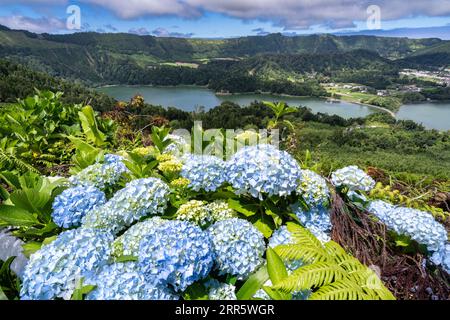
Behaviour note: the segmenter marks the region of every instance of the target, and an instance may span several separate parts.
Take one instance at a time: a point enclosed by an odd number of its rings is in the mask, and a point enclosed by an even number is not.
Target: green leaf
[[[7,296],[5,295],[1,287],[0,288],[0,301],[4,300],[8,300]]]
[[[138,257],[130,255],[122,255],[114,260],[118,263],[120,263],[134,261],[138,261]]]
[[[269,279],[269,275],[266,266],[262,266],[259,270],[249,277],[247,281],[243,285],[236,294],[238,300],[248,300],[252,298],[259,289],[261,289],[264,284]]]
[[[268,273],[272,283],[276,285],[289,275],[288,274],[285,266],[282,260],[278,255],[272,248],[268,247],[267,252],[266,250],[267,266]]]
[[[84,300],[85,295],[86,295],[95,289],[97,287],[94,285],[83,285],[84,279],[84,278],[83,278],[79,280],[74,291],[72,295],[71,300],[78,300],[76,301]]]
[[[14,206],[0,205],[0,219],[5,222],[12,226],[32,226],[40,223],[33,215],[33,214],[23,209]]]
[[[267,264],[267,268],[270,279],[273,285],[277,285],[283,280],[288,277],[288,274],[285,266],[282,260],[275,251],[268,247],[266,252]],[[264,291],[274,300],[290,300],[291,298],[290,294],[284,293],[269,287],[263,287]]]
[[[34,253],[42,248],[42,243],[34,241],[30,241],[22,245],[23,250],[23,254],[28,258]]]
[[[266,239],[270,238],[274,230],[276,229],[272,217],[269,216],[264,214],[258,214],[260,215],[250,217],[248,220],[263,234]]]
[[[78,114],[80,119],[81,124],[83,131],[86,136],[87,140],[93,143],[97,146],[102,146],[105,144],[106,138],[105,134],[100,131],[98,127],[97,122],[94,111],[91,106],[84,106]]]
[[[182,297],[186,300],[208,300],[208,294],[206,288],[200,283],[195,283],[193,284],[187,288]]]
[[[239,200],[232,199],[228,199],[228,204],[230,208],[248,217],[255,215],[257,212],[257,206],[255,205],[250,204],[246,205],[241,204]]]

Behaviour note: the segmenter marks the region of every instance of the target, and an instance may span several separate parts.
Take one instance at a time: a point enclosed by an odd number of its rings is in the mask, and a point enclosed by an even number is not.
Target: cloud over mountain
[[[392,20],[416,16],[450,16],[450,0],[413,0],[406,2],[402,0],[313,0],[225,0],[126,0],[79,0],[78,5],[89,4],[109,10],[122,19],[132,19],[145,16],[173,16],[190,19],[199,18],[207,12],[220,13],[228,16],[245,20],[271,21],[275,26],[281,26],[287,29],[303,29],[315,25],[323,25],[332,28],[344,28],[354,26],[354,21],[365,21],[368,17],[367,8],[371,5],[378,5],[381,10],[381,19]],[[2,3],[9,3],[65,5],[69,4],[69,0],[3,0]]]

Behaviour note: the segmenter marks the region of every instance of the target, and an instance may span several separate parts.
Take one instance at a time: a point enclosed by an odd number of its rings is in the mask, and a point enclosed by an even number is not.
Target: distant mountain
[[[335,33],[333,34],[341,36],[350,35],[367,35],[385,37],[405,37],[413,39],[438,38],[442,40],[450,40],[450,25],[446,26],[434,27],[412,28],[400,28],[388,30],[366,30],[354,32],[346,32]]]
[[[139,83],[143,78],[154,79],[156,75],[164,76],[160,67],[165,62],[196,62],[201,65],[206,61],[219,58],[232,58],[252,62],[252,58],[259,55],[308,55],[309,59],[315,59],[310,55],[321,55],[343,53],[360,50],[373,52],[376,56],[391,60],[408,58],[419,52],[426,52],[435,48],[445,47],[449,42],[438,39],[415,39],[382,37],[359,35],[352,36],[316,35],[289,37],[278,34],[272,34],[265,36],[253,36],[222,40],[167,38],[148,36],[141,36],[123,33],[77,33],[65,35],[35,34],[27,31],[11,30],[7,28],[0,28],[0,58],[6,58],[25,65],[35,70],[43,71],[52,75],[72,79],[78,79],[90,84],[119,83]],[[270,68],[271,72],[285,75],[285,71],[274,63],[274,67]],[[175,76],[174,71],[167,68],[163,71],[171,74],[171,82]],[[188,70],[185,74],[194,74],[195,70]],[[203,76],[202,81],[210,76]],[[334,58],[333,63],[339,63]]]
[[[425,65],[437,67],[443,67],[450,68],[450,42],[445,42],[428,48],[426,48],[419,50],[405,58],[401,61],[418,65]]]

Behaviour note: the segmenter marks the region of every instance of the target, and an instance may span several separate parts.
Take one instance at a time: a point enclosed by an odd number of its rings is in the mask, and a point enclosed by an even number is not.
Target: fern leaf
[[[346,280],[340,280],[323,286],[316,291],[312,293],[309,299],[312,300],[370,300],[370,297],[365,294],[364,291],[353,282],[349,280],[345,279]]]
[[[290,232],[292,236],[293,241],[297,244],[305,245],[310,247],[314,247],[323,249],[323,246],[321,242],[307,229],[295,223],[293,223],[289,222],[288,224],[287,222],[287,227]]]
[[[290,244],[291,245],[280,245],[274,248],[275,252],[281,257],[286,260],[301,260],[305,262],[305,263],[322,262],[328,261],[330,258],[324,250],[320,248],[303,245],[295,244],[294,245]]]
[[[274,289],[278,289],[284,292],[291,292],[300,290],[304,290],[325,285],[345,278],[345,271],[337,265],[323,262],[317,262],[300,268],[296,270],[289,276],[273,287]]]

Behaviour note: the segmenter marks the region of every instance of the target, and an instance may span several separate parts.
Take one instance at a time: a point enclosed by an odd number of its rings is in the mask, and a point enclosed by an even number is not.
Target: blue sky
[[[381,29],[412,28],[419,28],[443,26],[450,26],[450,0],[391,0],[369,1],[344,0],[340,1],[330,0],[214,0],[93,0],[70,1],[66,0],[0,0],[0,23],[14,29],[26,29],[33,32],[66,33],[75,31],[66,29],[66,20],[68,16],[66,10],[69,5],[78,5],[81,10],[81,19],[82,29],[77,31],[118,32],[127,32],[165,36],[212,38],[231,37],[250,35],[261,35],[277,32],[288,34],[304,34],[322,32],[358,31],[368,29],[367,20],[370,14],[366,9],[371,5],[377,5],[380,10]]]

